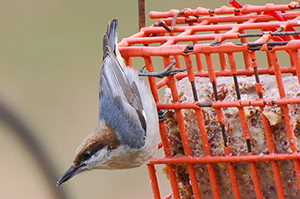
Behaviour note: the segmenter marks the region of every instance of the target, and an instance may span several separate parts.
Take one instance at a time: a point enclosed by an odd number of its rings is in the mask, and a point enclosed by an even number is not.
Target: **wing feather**
[[[104,121],[111,126],[122,139],[123,142],[129,146],[135,148],[140,148],[145,145],[146,124],[146,120],[143,113],[143,108],[139,92],[135,82],[129,82],[129,81],[121,65],[116,57],[117,31],[118,20],[113,20],[108,28],[108,32],[103,36],[103,63],[100,76],[99,103],[99,121]]]

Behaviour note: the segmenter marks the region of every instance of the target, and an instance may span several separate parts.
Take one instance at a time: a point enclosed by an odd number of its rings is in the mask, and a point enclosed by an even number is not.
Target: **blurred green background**
[[[99,77],[102,60],[102,37],[106,30],[107,22],[116,17],[120,19],[119,34],[119,40],[134,34],[138,31],[138,10],[137,1],[126,1],[118,0],[110,1],[54,0],[50,1],[40,0],[14,0],[10,1],[0,0],[0,22],[1,26],[0,35],[0,98],[19,115],[22,120],[32,129],[55,165],[55,170],[62,174],[68,169],[72,162],[75,150],[88,133],[96,127],[98,118],[98,93]],[[1,161],[0,178],[0,198],[32,198],[54,198],[47,186],[42,173],[38,168],[33,158],[16,135],[0,120],[0,157]],[[146,165],[136,169],[116,171],[110,171],[102,170],[85,173],[74,178],[56,189],[64,189],[72,199],[91,198],[109,198],[152,199],[152,193]],[[172,9],[194,8],[199,7],[216,8],[227,4],[227,1],[213,0],[207,1],[185,0],[146,0],[146,15],[152,10],[165,11]],[[162,165],[157,170],[161,190],[163,197],[171,192],[168,181],[162,173]],[[261,5],[269,2],[264,0],[260,1],[238,0],[243,5],[247,3]],[[147,26],[156,22],[147,18]],[[289,3],[289,1],[273,1],[273,3]],[[162,151],[157,152],[157,157],[162,157]]]

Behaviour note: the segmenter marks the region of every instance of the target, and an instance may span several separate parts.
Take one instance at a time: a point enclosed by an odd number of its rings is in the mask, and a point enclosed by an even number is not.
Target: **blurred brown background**
[[[116,17],[120,19],[119,34],[119,39],[130,36],[138,31],[138,17],[137,0],[133,1],[112,0],[108,1],[54,0],[50,1],[40,0],[14,0],[10,1],[0,0],[0,22],[1,26],[0,35],[0,98],[19,115],[23,122],[34,131],[35,135],[48,153],[60,175],[64,173],[71,164],[75,150],[88,133],[96,127],[98,118],[98,92],[99,76],[102,59],[102,38],[106,28],[107,22]],[[0,198],[16,199],[21,198],[54,198],[47,186],[42,173],[38,168],[32,156],[20,140],[8,127],[5,123],[0,121],[0,157],[1,161],[0,172]],[[70,198],[76,199],[87,198],[109,198],[152,199],[152,193],[146,165],[136,169],[117,171],[108,171],[102,170],[85,173],[74,178],[56,189],[64,189]],[[158,0],[146,0],[146,15],[152,10],[161,11],[167,11],[171,9],[195,8],[199,6],[210,8],[214,8],[227,5],[227,1],[213,0],[208,1]],[[162,173],[162,165],[157,170],[161,190],[163,197],[170,192],[168,181]],[[243,5],[247,3],[252,4],[263,5],[269,1],[263,1],[238,0]],[[156,22],[147,18],[147,26]],[[289,3],[289,1],[273,1],[273,3]],[[158,151],[157,157],[162,157],[162,151]],[[52,181],[55,187],[56,181]]]

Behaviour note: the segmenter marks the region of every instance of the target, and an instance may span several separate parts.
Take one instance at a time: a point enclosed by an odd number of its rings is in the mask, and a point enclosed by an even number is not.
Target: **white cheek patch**
[[[87,165],[87,169],[92,169],[96,167],[101,164],[106,164],[104,163],[108,160],[108,156],[109,152],[108,147],[105,147],[103,148],[95,153],[96,154],[92,155],[90,159],[86,160],[85,163]]]

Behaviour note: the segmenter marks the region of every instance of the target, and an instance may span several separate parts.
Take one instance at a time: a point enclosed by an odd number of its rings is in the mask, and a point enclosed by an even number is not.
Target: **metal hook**
[[[171,26],[170,28],[166,25],[165,21],[162,20],[158,21],[158,26],[162,26],[163,27],[169,32],[173,32],[175,24],[176,21],[178,16],[185,13],[185,10],[182,10],[178,12],[173,16],[172,24],[171,22]]]

